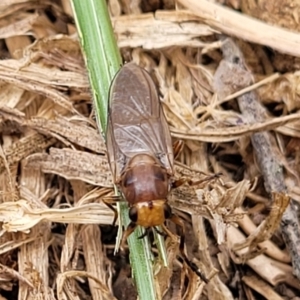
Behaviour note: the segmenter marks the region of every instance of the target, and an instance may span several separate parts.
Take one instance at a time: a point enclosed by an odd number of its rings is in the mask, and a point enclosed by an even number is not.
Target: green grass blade
[[[107,124],[108,98],[110,83],[122,64],[122,60],[115,39],[109,15],[107,9],[106,1],[100,0],[91,0],[87,1],[73,0],[72,2],[77,29],[89,75],[90,83],[92,88],[94,104],[96,112],[96,116],[98,123],[101,127],[102,134],[105,133]]]
[[[100,131],[104,137],[107,125],[108,100],[110,83],[122,64],[120,53],[116,43],[105,0],[91,0],[87,1],[77,0],[71,0],[80,41],[82,47],[92,91],[96,117]],[[150,249],[146,239],[140,240],[137,238],[142,233],[140,227],[129,237],[128,242],[130,253],[130,258],[133,274],[139,295],[139,299],[146,300],[152,300],[157,298],[155,290]],[[128,209],[125,203],[121,205],[121,218],[124,225],[128,226]]]

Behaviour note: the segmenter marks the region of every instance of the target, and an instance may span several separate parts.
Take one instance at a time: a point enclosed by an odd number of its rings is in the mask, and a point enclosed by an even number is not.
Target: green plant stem
[[[112,80],[122,64],[120,53],[116,43],[107,7],[105,0],[73,0],[72,3],[77,29],[90,81],[96,117],[99,129],[104,137],[107,125],[108,105],[109,89]],[[146,300],[152,300],[157,298],[156,295],[153,276],[152,263],[149,253],[149,245],[145,246],[145,239],[141,240],[137,238],[141,233],[141,229],[137,229],[128,239],[131,265],[139,296],[139,299]],[[123,225],[127,226],[129,221],[127,203],[122,203],[120,211]]]

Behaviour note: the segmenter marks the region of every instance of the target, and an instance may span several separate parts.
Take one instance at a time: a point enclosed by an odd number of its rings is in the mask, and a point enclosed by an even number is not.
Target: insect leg
[[[123,234],[122,240],[121,243],[121,249],[123,250],[127,239],[133,231],[134,231],[137,226],[138,225],[132,222],[128,225],[128,226],[126,230]]]
[[[118,196],[110,196],[108,197],[104,197],[102,200],[104,204],[114,212],[114,215],[113,224],[111,225],[115,226],[118,217],[118,213],[114,206],[113,207],[112,203],[117,203],[115,202],[120,201],[121,198]]]
[[[153,227],[153,228],[157,234],[161,235],[162,236],[166,236],[166,234],[158,229],[157,227]]]
[[[192,186],[195,185],[201,184],[201,183],[209,181],[216,179],[217,179],[222,175],[221,171],[220,173],[212,174],[214,175],[209,175],[205,178],[201,180],[196,181],[188,180],[187,183]]]
[[[145,228],[145,232],[140,236],[139,235],[138,239],[142,239],[146,237],[149,233],[149,229],[151,228],[147,227],[149,228]]]
[[[208,283],[208,279],[207,278],[199,269],[196,264],[191,261],[187,256],[184,249],[185,243],[185,227],[182,219],[180,219],[177,215],[173,214],[172,215],[170,219],[170,220],[178,226],[180,230],[180,240],[179,249],[182,257],[185,263],[189,266],[191,270],[197,274],[201,279],[203,281],[206,283]]]
[[[190,180],[192,179],[182,178],[177,180],[172,183],[172,188],[176,188],[184,184],[184,183],[188,183],[191,186],[200,184],[204,182],[210,181],[218,178],[223,174],[221,173],[217,173],[213,175],[209,175],[205,178],[201,180],[196,181]]]

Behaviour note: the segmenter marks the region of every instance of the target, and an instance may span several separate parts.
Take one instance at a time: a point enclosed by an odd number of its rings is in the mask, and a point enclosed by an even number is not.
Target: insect
[[[106,138],[109,162],[111,167],[114,182],[122,193],[129,205],[129,216],[131,221],[123,237],[125,241],[138,225],[143,226],[147,231],[160,225],[169,234],[168,230],[164,224],[167,219],[177,224],[180,230],[180,243],[179,247],[181,255],[188,266],[203,280],[207,282],[206,277],[199,271],[197,266],[189,260],[184,250],[185,240],[185,232],[183,220],[173,213],[167,199],[169,191],[178,184],[173,180],[174,170],[174,156],[170,131],[160,103],[155,85],[148,72],[132,63],[128,63],[122,67],[115,77],[111,85],[107,133]]]

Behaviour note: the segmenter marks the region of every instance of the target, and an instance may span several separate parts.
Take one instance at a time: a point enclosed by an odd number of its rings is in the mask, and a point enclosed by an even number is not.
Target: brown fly
[[[199,271],[197,266],[189,260],[184,251],[185,237],[185,232],[183,220],[173,213],[167,199],[170,189],[181,184],[173,180],[174,170],[174,157],[171,137],[168,125],[160,103],[155,85],[147,71],[132,63],[123,66],[114,79],[111,85],[107,134],[106,138],[109,162],[111,167],[114,182],[122,193],[129,205],[129,215],[131,222],[124,234],[123,241],[133,232],[138,225],[143,226],[147,231],[151,228],[161,225],[164,230],[169,233],[164,224],[167,219],[177,224],[180,230],[180,252],[187,265],[203,280],[207,282],[206,277]]]

